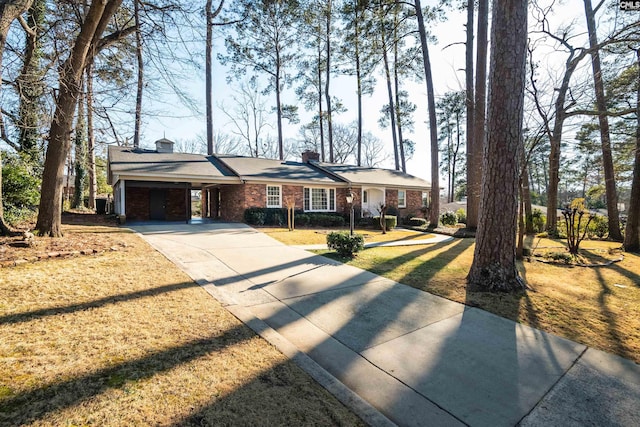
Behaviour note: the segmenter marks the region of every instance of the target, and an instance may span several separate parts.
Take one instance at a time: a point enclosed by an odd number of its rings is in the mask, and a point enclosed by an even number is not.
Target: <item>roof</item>
[[[125,147],[110,146],[108,151],[109,161],[109,173],[111,185],[120,179],[202,183],[239,183],[244,181],[265,182],[293,182],[306,184],[350,186],[367,186],[424,189],[430,188],[430,184],[424,180],[402,172],[394,170],[327,163],[313,161],[308,163],[229,155],[219,155],[207,156],[200,154],[171,153]]]
[[[312,164],[317,166],[343,178],[353,184],[361,185],[392,187],[430,188],[430,183],[422,179],[401,171],[386,169],[327,163],[313,162]]]
[[[258,158],[229,155],[218,155],[217,157],[230,168],[239,175],[241,179],[248,180],[273,181],[300,181],[331,184],[338,182],[344,182],[344,180],[334,177],[308,165],[307,163]]]
[[[238,180],[237,176],[215,157],[196,154],[174,153],[161,153],[154,151],[125,147],[109,146],[109,165],[111,174],[132,177],[164,177],[177,180],[200,181],[204,182],[227,179],[232,180]]]

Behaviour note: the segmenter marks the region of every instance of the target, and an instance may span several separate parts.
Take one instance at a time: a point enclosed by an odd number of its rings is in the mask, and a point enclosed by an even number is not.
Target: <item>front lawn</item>
[[[609,249],[620,248],[620,243],[593,241],[583,241],[582,246],[584,259],[599,263],[623,256],[623,260],[607,266],[595,267],[582,267],[566,265],[561,262],[550,264],[537,261],[538,257],[518,263],[521,274],[531,289],[525,293],[513,295],[470,292],[466,290],[466,276],[473,260],[474,239],[456,239],[450,242],[415,246],[404,246],[364,249],[355,259],[344,262],[416,288],[456,301],[480,308],[499,315],[590,346],[628,358],[640,363],[640,256],[628,253],[609,255]],[[545,252],[562,252],[565,246],[561,240],[537,239],[529,244],[537,246],[534,255]],[[327,251],[316,251],[334,258],[337,254]]]
[[[12,240],[0,241],[0,254],[7,266],[9,258],[21,261],[18,266],[0,268],[0,425],[102,426],[169,425],[362,425],[361,421],[285,356],[244,325],[187,276],[135,234],[118,227],[63,226],[66,236],[62,239],[38,238],[40,246],[17,253]],[[54,249],[57,256],[37,259]]]
[[[260,227],[258,230],[287,245],[306,245],[327,244],[327,234],[334,231],[346,231],[343,229],[320,229],[300,228],[290,231],[286,228],[266,227]],[[363,235],[366,242],[383,242],[397,240],[412,240],[427,239],[434,235],[405,229],[396,228],[384,234],[380,230],[366,229],[357,229],[353,232]]]

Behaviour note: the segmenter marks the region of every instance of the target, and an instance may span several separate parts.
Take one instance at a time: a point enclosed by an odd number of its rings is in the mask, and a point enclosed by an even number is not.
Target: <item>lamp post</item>
[[[350,208],[350,218],[349,222],[350,226],[350,235],[353,236],[354,220],[354,213],[353,200],[354,196],[352,192],[349,192],[346,197],[346,202],[349,204]]]

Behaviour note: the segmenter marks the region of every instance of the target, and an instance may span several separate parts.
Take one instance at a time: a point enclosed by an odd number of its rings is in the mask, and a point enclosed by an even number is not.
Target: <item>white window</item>
[[[422,192],[422,203],[423,207],[429,207],[429,202],[430,196],[428,192]]]
[[[369,191],[365,190],[363,192],[363,203],[368,203],[368,192]]]
[[[401,208],[405,208],[406,206],[406,191],[404,190],[398,190],[398,207]]]
[[[267,208],[282,208],[281,195],[281,186],[276,186],[266,185],[267,204]]]
[[[310,188],[304,187],[304,211],[335,211],[335,189],[317,188]]]

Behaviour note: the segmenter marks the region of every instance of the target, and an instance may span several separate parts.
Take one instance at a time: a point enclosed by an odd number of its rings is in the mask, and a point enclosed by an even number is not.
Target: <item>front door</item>
[[[150,189],[150,220],[165,220],[166,216],[165,212],[166,204],[166,190],[162,189]]]

